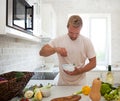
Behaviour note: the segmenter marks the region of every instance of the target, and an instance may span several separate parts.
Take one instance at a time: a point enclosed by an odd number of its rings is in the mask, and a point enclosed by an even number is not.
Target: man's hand
[[[82,69],[78,68],[76,66],[74,71],[67,71],[65,70],[63,71],[69,75],[77,75],[83,73],[79,71]]]
[[[59,47],[55,48],[55,51],[62,56],[65,57],[67,56],[67,52],[65,48],[64,48]]]

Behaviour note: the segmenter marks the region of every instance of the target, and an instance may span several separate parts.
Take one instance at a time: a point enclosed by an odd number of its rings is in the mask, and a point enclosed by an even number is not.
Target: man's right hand
[[[67,52],[65,48],[57,47],[56,46],[55,50],[57,53],[64,57],[68,56],[67,55]]]

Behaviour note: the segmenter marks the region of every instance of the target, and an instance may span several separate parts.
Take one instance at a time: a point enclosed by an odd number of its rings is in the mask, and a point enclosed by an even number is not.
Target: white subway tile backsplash
[[[2,53],[2,48],[0,48],[0,56]]]
[[[40,67],[40,65],[41,57],[39,56],[40,44],[38,44],[31,42],[23,40],[11,38],[6,36],[0,36],[0,73],[2,73],[8,71],[17,70],[22,71],[26,70],[27,71],[32,71],[36,68]]]

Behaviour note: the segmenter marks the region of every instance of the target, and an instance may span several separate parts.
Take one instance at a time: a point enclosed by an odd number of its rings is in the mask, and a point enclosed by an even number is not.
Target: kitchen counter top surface
[[[51,96],[47,98],[43,98],[43,101],[49,101],[54,98],[59,97],[69,96],[72,95],[72,94],[82,88],[80,87],[82,86],[53,86],[51,89]],[[82,95],[81,100],[79,101],[90,101],[89,97],[87,96]]]
[[[43,97],[42,101],[51,101],[51,99],[59,97],[69,96],[73,94],[75,92],[81,89],[83,87],[81,86],[52,86],[51,89],[51,95],[48,97]],[[81,94],[81,98],[80,101],[91,101],[89,97]],[[30,82],[26,85],[29,86],[30,86],[30,83],[31,85],[36,84],[37,81],[28,81]],[[14,98],[10,101],[19,101],[19,98],[15,97],[17,98]],[[105,101],[102,97],[101,100],[101,101]],[[31,99],[30,101],[32,101]]]
[[[51,89],[51,96],[47,98],[43,98],[43,101],[49,101],[54,98],[59,97],[70,96],[71,95],[75,92],[81,89],[82,86],[53,86]],[[80,101],[91,101],[89,97],[81,94],[81,98]],[[101,101],[105,101],[102,97]]]

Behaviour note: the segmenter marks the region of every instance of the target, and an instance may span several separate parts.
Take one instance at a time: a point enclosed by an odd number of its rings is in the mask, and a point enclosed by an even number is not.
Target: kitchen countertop
[[[59,97],[69,96],[73,94],[75,92],[81,89],[83,87],[81,86],[52,86],[51,89],[51,95],[50,96],[45,98],[44,96],[42,100],[43,101],[49,101],[54,98]],[[89,97],[81,94],[81,98],[80,101],[91,101]],[[36,82],[39,80],[35,81],[29,81],[29,82],[26,87],[31,85],[36,84]],[[10,101],[19,101],[19,98],[15,97],[17,98],[14,98]],[[102,97],[101,100],[101,101],[105,101]]]
[[[49,101],[54,98],[59,97],[69,96],[73,94],[75,92],[81,89],[83,87],[81,86],[53,86],[51,89],[51,96],[47,98],[43,98],[43,101]],[[91,101],[89,97],[81,94],[81,97],[80,101]],[[102,97],[101,100],[101,101],[105,101]]]
[[[80,87],[82,86],[53,86],[51,89],[51,96],[47,98],[43,98],[43,101],[49,101],[54,98],[59,97],[69,96],[72,95],[72,94],[82,88]],[[89,97],[87,96],[82,95],[82,99],[79,101],[90,101]]]

